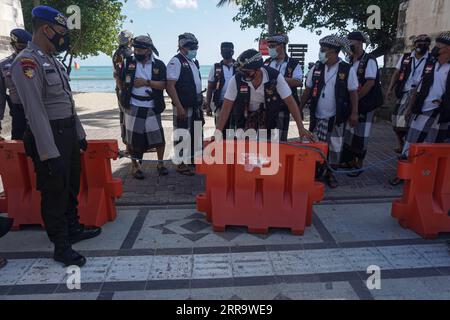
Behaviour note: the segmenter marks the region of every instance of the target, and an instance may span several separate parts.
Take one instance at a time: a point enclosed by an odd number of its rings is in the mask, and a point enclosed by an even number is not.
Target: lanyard
[[[327,81],[326,79],[325,82],[324,86],[322,90],[322,98],[325,98],[325,90],[328,83],[336,76],[339,69],[338,67],[337,70],[333,73],[331,77],[329,77]]]
[[[419,68],[422,63],[423,62],[425,61],[425,57],[423,57],[420,61],[418,65],[416,65],[416,60],[418,59],[414,58],[413,59],[413,71],[412,76],[414,77],[415,74],[417,69]]]

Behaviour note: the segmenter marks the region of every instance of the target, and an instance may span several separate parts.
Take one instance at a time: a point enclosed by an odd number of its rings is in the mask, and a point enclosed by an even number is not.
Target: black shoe
[[[54,255],[54,260],[58,262],[63,263],[66,267],[73,266],[83,267],[86,263],[86,258],[75,251],[69,246],[57,247],[56,245]]]
[[[70,232],[69,239],[70,244],[75,244],[81,242],[81,241],[91,239],[96,237],[100,235],[102,230],[101,228],[86,228],[82,225],[81,224],[80,228],[72,232]]]
[[[1,257],[0,258],[0,269],[4,268],[7,264],[7,260],[5,258]]]
[[[157,169],[159,176],[167,176],[169,173],[168,169],[166,167],[162,166],[158,166]]]
[[[132,174],[135,179],[140,180],[144,180],[145,178],[145,176],[143,172],[139,169],[137,170]]]

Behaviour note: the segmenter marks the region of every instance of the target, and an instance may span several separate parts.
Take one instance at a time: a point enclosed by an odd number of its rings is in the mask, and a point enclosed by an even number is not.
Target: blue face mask
[[[197,50],[189,50],[187,54],[187,58],[191,60],[195,59],[197,55]]]
[[[277,52],[276,48],[269,48],[269,56],[274,59],[275,58],[278,56],[278,52]]]

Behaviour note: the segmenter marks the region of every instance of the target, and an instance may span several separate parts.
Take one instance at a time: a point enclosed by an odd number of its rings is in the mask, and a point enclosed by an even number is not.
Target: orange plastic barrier
[[[401,226],[412,230],[424,238],[431,239],[437,237],[439,233],[450,232],[450,144],[414,144],[410,148],[408,161],[400,161],[398,165],[398,177],[405,180],[404,191],[402,199],[394,201],[392,208],[392,216],[398,220]]]
[[[224,150],[222,159],[234,158],[234,164],[209,164],[203,163],[197,166],[197,172],[206,175],[206,192],[197,196],[197,210],[206,213],[207,220],[212,222],[214,231],[223,232],[227,226],[247,226],[250,233],[267,233],[269,228],[288,228],[296,235],[303,235],[306,226],[312,225],[312,203],[322,201],[324,194],[324,185],[315,181],[315,170],[317,162],[323,163],[322,157],[315,151],[296,148],[294,145],[279,144],[279,171],[274,175],[261,175],[261,166],[257,167],[247,164],[238,164],[237,159],[242,157],[251,158],[257,155],[249,154],[248,141],[223,141]],[[327,145],[323,143],[305,145],[321,149],[326,156],[327,150]],[[238,154],[238,145],[245,146],[245,154]],[[270,163],[266,162],[262,167],[270,167]],[[268,144],[267,150],[271,150],[271,143]],[[211,154],[215,156],[216,151]]]
[[[118,145],[116,140],[103,140],[101,141],[89,141],[87,151],[82,155],[81,160],[82,167],[79,200],[79,210],[80,222],[88,226],[95,226],[99,227],[116,218],[115,198],[122,196],[122,183],[120,179],[113,179],[110,160],[117,159]],[[25,154],[23,143],[16,141],[0,142],[0,174],[5,192],[0,198],[0,212],[7,212],[9,217],[14,218],[14,227],[16,231],[22,225],[43,225],[40,210],[40,194],[36,189],[36,181],[33,163]]]

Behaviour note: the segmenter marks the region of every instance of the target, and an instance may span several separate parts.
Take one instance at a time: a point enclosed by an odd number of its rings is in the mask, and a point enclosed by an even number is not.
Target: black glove
[[[64,175],[65,171],[64,163],[61,157],[57,157],[59,158],[54,158],[44,161],[44,163],[46,166],[48,170],[49,175],[52,176]]]
[[[83,139],[79,141],[79,144],[80,150],[87,151],[88,148],[88,144],[86,140],[87,139]]]

